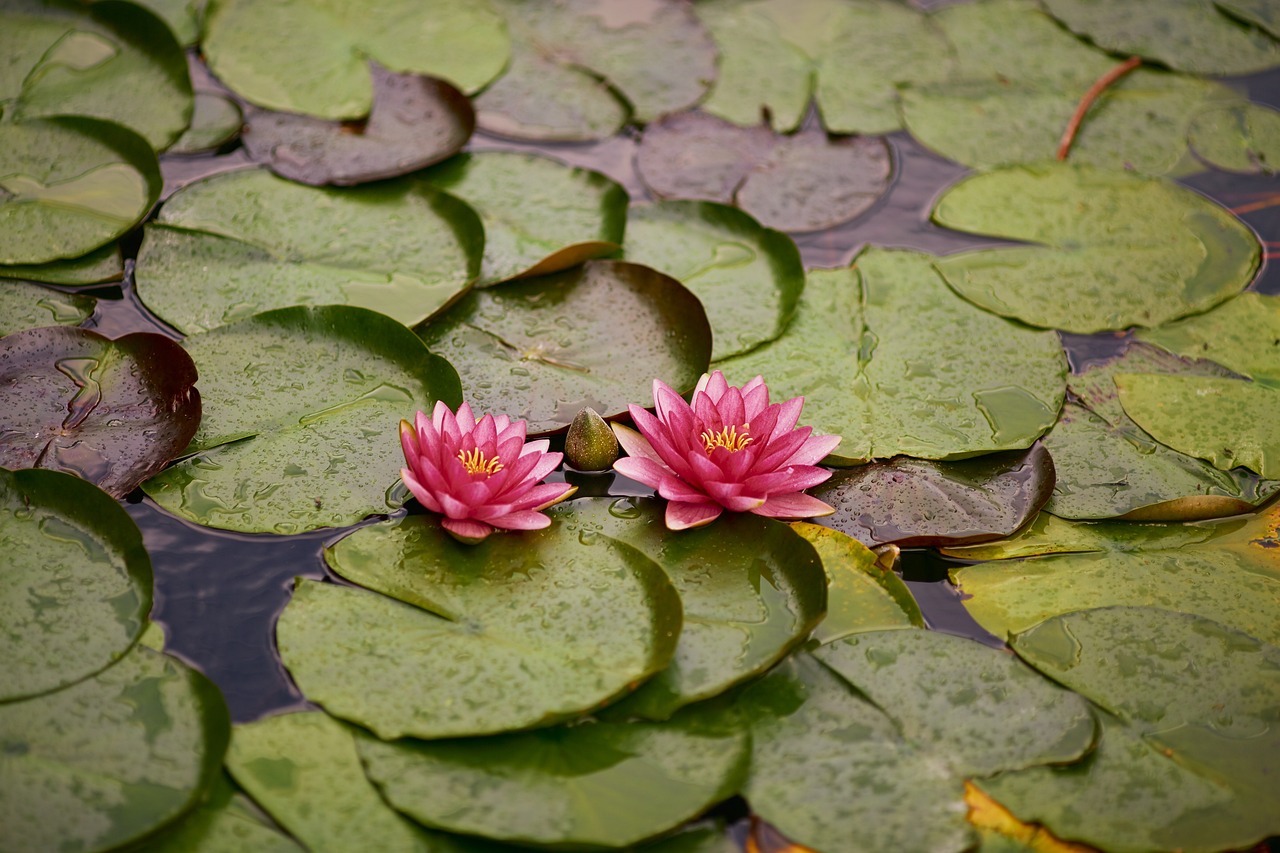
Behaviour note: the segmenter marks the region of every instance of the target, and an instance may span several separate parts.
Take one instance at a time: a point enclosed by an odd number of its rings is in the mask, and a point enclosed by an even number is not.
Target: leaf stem
[[[1099,78],[1082,97],[1061,138],[1056,156],[1058,161],[1065,161],[1086,113],[1105,89],[1141,64],[1142,60],[1137,56],[1132,56],[1128,60],[1113,68]]]

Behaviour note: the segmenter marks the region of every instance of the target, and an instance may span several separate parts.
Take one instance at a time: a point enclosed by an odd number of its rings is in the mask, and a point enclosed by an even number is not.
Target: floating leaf
[[[249,0],[211,0],[205,13],[202,52],[215,76],[245,99],[264,108],[337,120],[367,116],[373,104],[373,85],[367,61],[371,59],[394,72],[438,76],[470,94],[483,87],[504,69],[510,44],[504,25],[486,3],[446,0],[418,3],[407,0],[376,0],[356,6],[289,0],[264,4]]]
[[[1154,326],[1210,308],[1242,290],[1251,280],[1259,264],[1259,245],[1251,230],[1224,209],[1193,192],[1162,180],[1066,164],[1044,164],[1003,169],[967,178],[949,188],[934,207],[933,220],[942,226],[969,232],[1039,244],[1034,246],[977,250],[941,258],[936,265],[956,292],[983,308],[1037,326],[1087,333],[1132,326]]]
[[[343,526],[398,507],[406,497],[394,488],[403,457],[396,437],[398,421],[418,410],[430,411],[438,399],[455,409],[462,400],[456,373],[444,360],[428,352],[411,332],[389,318],[367,310],[345,306],[292,307],[265,313],[188,339],[184,345],[199,369],[205,405],[204,419],[186,451],[193,455],[148,481],[143,488],[162,507],[201,525],[250,532],[294,533],[325,526]]]
[[[0,265],[0,279],[21,279],[51,284],[72,286],[95,284],[122,279],[124,272],[123,258],[119,246],[114,243],[109,243],[82,257],[35,265]]]
[[[89,118],[64,117],[0,125],[0,149],[6,153],[0,171],[0,263],[29,265],[82,256],[131,230],[145,216],[160,195],[161,179],[155,154],[143,138],[122,127]]]
[[[106,850],[139,839],[193,808],[218,775],[230,728],[226,707],[216,687],[198,672],[167,656],[138,647],[114,665],[87,680],[49,694],[0,704],[0,742],[4,743],[6,783],[0,787],[0,814],[4,815],[5,847],[16,850]]]
[[[978,829],[981,839],[978,849],[979,853],[1095,853],[1093,848],[1061,841],[1042,826],[1022,822],[971,782],[966,782],[965,799],[969,807],[968,820]]]
[[[652,379],[657,377],[680,389],[690,389],[707,369],[712,337],[699,300],[673,279],[638,264],[596,260],[564,272],[472,291],[447,311],[416,329],[428,346],[450,360],[460,371],[470,404],[478,411],[499,412],[527,421],[530,434],[565,429],[580,409],[591,406],[607,418],[624,413],[628,404],[652,405]]]
[[[1056,335],[1028,330],[976,310],[955,297],[932,267],[933,257],[910,251],[872,248],[857,256],[852,269],[811,272],[796,316],[780,340],[719,364],[732,383],[760,374],[769,377],[771,391],[780,399],[805,395],[804,419],[816,432],[841,434],[844,442],[828,460],[846,464],[902,454],[931,458],[959,458],[999,450],[1027,448],[1053,423],[1064,394],[1065,361]]]
[[[136,525],[116,502],[95,487],[69,475],[46,471],[0,471],[0,540],[7,554],[5,579],[0,605],[0,622],[7,628],[0,636],[0,655],[5,661],[5,679],[0,688],[0,703],[57,689],[94,674],[118,660],[140,636],[152,604],[152,568]]]
[[[147,8],[163,20],[183,47],[191,47],[197,43],[199,35],[199,18],[206,0],[142,0],[137,4]]]
[[[1214,4],[1220,9],[1242,21],[1252,24],[1264,30],[1276,39],[1280,39],[1280,12],[1270,0],[1214,0]]]
[[[453,300],[478,273],[484,230],[473,210],[452,197],[407,180],[346,189],[311,188],[278,178],[261,169],[219,175],[188,186],[167,200],[155,224],[147,226],[136,273],[139,294],[148,307],[180,331],[191,333],[208,330],[264,310],[299,304],[349,304],[376,310],[407,324],[420,321]]]
[[[1189,358],[1210,359],[1237,373],[1273,387],[1280,387],[1280,297],[1246,291],[1209,312],[1138,333],[1138,338]]]
[[[158,334],[135,333],[113,341],[85,329],[49,327],[16,332],[0,340],[0,465],[11,468],[47,468],[75,473],[120,499],[179,455],[195,432],[201,417],[201,398],[194,386],[197,376],[194,364],[178,344]]]
[[[519,153],[496,151],[462,154],[418,176],[427,183],[466,201],[477,211],[484,225],[485,242],[480,281],[488,284],[512,278],[553,273],[616,251],[622,243],[628,199],[625,189],[598,172],[567,167],[551,159]]]
[[[0,336],[22,330],[57,324],[73,326],[81,324],[93,314],[97,300],[89,296],[61,292],[20,281],[0,284]]]
[[[609,136],[632,116],[641,123],[691,107],[704,97],[715,75],[715,48],[708,33],[688,5],[670,0],[572,0],[551,4],[529,4],[514,0],[495,0],[515,38],[510,69],[476,99],[478,122],[487,131],[519,138],[546,140],[586,140]]]
[[[348,185],[401,176],[446,159],[462,149],[474,129],[475,117],[468,98],[447,82],[410,73],[395,74],[372,62],[373,103],[368,117],[354,128],[348,123],[285,112],[249,109],[242,140],[250,156],[282,177],[312,185]]]
[[[1036,444],[1029,451],[993,454],[958,462],[930,462],[904,457],[842,471],[812,491],[814,495],[835,507],[836,513],[823,522],[869,546],[893,543],[901,547],[969,544],[1008,536],[1033,516],[1048,499],[1054,484],[1054,463],[1042,445]]]
[[[129,849],[135,853],[241,853],[250,849],[256,853],[302,853],[303,849],[293,839],[272,827],[251,802],[231,784],[224,771],[216,778],[206,798],[176,823],[149,838],[139,846]]]
[[[240,134],[244,119],[240,107],[229,98],[217,93],[196,92],[194,99],[194,110],[190,126],[166,153],[173,154],[187,154],[211,151],[229,142]]]
[[[1216,168],[1228,171],[1250,174],[1261,173],[1271,175],[1280,170],[1280,111],[1261,105],[1249,103],[1226,105],[1206,110],[1196,115],[1189,129],[1189,143],[1198,157]]]
[[[497,732],[551,724],[610,702],[667,665],[680,635],[681,609],[678,596],[657,566],[632,549],[601,537],[587,540],[557,523],[547,530],[495,535],[474,546],[455,542],[431,516],[417,515],[360,530],[325,551],[327,560],[343,577],[385,594],[301,580],[277,630],[282,658],[305,695],[336,715],[361,723],[383,737],[446,737]],[[387,683],[418,685],[413,690],[384,691]]]

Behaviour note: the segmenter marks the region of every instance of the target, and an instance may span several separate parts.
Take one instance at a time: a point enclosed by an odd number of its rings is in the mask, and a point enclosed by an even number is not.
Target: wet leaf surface
[[[579,410],[589,406],[607,418],[624,413],[628,404],[652,406],[652,379],[658,377],[678,389],[691,389],[708,365],[712,338],[699,300],[674,279],[637,264],[612,261],[592,261],[564,272],[472,291],[451,308],[416,330],[429,347],[457,366],[469,402],[476,411],[500,413],[528,421],[529,434],[565,430]]]
[[[0,279],[20,279],[69,286],[96,284],[122,279],[124,272],[123,258],[119,247],[116,243],[109,243],[80,258],[55,261],[46,264],[30,265],[0,265]]]
[[[497,151],[462,154],[420,175],[421,180],[470,204],[477,212],[484,226],[484,255],[479,280],[483,285],[513,278],[558,272],[593,258],[610,255],[621,246],[626,220],[628,197],[623,187],[598,172],[568,167],[547,157]]]
[[[637,551],[601,537],[588,539],[558,523],[545,530],[495,534],[477,545],[458,544],[429,516],[417,515],[359,530],[325,551],[327,561],[339,574],[374,591],[301,580],[276,630],[282,659],[305,694],[333,714],[362,724],[384,738],[465,736],[549,725],[608,703],[668,665],[680,634],[681,610],[678,596],[661,570]],[[384,691],[386,683],[417,685],[413,690]]]
[[[53,325],[77,326],[92,316],[97,301],[94,297],[62,292],[21,281],[0,283],[0,336],[27,329]]]
[[[145,483],[144,490],[163,508],[200,525],[249,532],[295,533],[326,526],[342,526],[401,506],[407,495],[394,487],[404,459],[397,439],[397,422],[419,410],[430,411],[437,399],[456,409],[462,399],[455,370],[427,350],[409,330],[380,314],[347,306],[293,307],[265,313],[188,339],[184,345],[200,372],[205,415],[186,452],[194,454]]]
[[[840,471],[811,492],[836,508],[835,514],[824,518],[823,523],[872,547],[890,542],[902,547],[970,544],[1007,537],[1039,511],[1054,489],[1054,462],[1043,446],[1037,443],[1029,451],[992,454],[957,462],[931,462],[903,457]]]
[[[0,638],[0,653],[5,661],[5,678],[0,690],[0,703],[57,689],[101,671],[125,654],[141,634],[152,604],[152,570],[137,527],[115,501],[96,488],[69,475],[43,471],[0,471],[0,543],[7,554],[4,585],[0,589],[0,620],[6,627]]]
[[[205,799],[176,823],[132,849],[139,853],[242,853],[248,849],[258,853],[300,853],[303,849],[292,839],[272,826],[253,803],[234,787],[223,772],[215,780]]]
[[[1198,157],[1215,168],[1231,172],[1274,174],[1280,170],[1280,111],[1259,104],[1237,104],[1222,106],[1204,111],[1196,115],[1188,131],[1190,145]]]
[[[453,300],[478,273],[484,232],[476,213],[459,200],[406,179],[347,189],[305,187],[257,169],[216,176],[185,187],[166,202],[154,224],[147,226],[136,273],[139,297],[161,318],[186,334],[205,331],[261,311],[301,304],[348,304],[376,310],[406,324],[420,321]]]
[[[446,159],[461,150],[474,131],[475,116],[469,101],[461,92],[443,80],[411,74],[396,74],[372,62],[373,102],[368,118],[356,123],[322,119],[288,112],[274,112],[250,107],[242,140],[250,156],[284,178],[312,185],[350,185],[401,176]]]
[[[220,94],[197,92],[194,97],[194,109],[190,126],[166,153],[173,154],[193,154],[214,150],[239,136],[244,119],[240,108],[233,100]]]
[[[929,458],[954,458],[1001,450],[1026,448],[1053,423],[1064,394],[1065,361],[1056,335],[1028,330],[979,311],[956,297],[934,270],[931,256],[909,251],[872,248],[857,256],[852,269],[811,271],[795,318],[779,341],[719,364],[731,382],[742,382],[760,373],[768,377],[772,395],[778,399],[806,396],[801,423],[812,425],[817,434],[840,434],[844,441],[827,460],[843,465],[903,454]]]
[[[1056,163],[1003,169],[967,178],[949,188],[938,201],[931,216],[937,224],[972,233],[1030,242],[1031,246],[970,251],[938,259],[937,266],[953,289],[984,309],[1037,326],[1086,333],[1137,326],[1155,326],[1214,306],[1248,286],[1259,264],[1259,246],[1253,233],[1230,213],[1204,197],[1165,181],[1130,174]]]
[[[1220,305],[1211,311],[1138,333],[1138,338],[1188,358],[1208,359],[1261,384],[1280,388],[1280,297],[1246,292]]]
[[[1267,0],[1214,0],[1214,5],[1236,19],[1256,26],[1264,30],[1276,39],[1280,39],[1280,11]]]
[[[0,465],[10,468],[45,468],[70,472],[94,483],[113,496],[120,499],[182,452],[201,420],[201,397],[194,387],[197,377],[195,366],[179,345],[159,334],[135,333],[113,341],[86,330],[62,327],[48,327],[16,332],[0,340]]]

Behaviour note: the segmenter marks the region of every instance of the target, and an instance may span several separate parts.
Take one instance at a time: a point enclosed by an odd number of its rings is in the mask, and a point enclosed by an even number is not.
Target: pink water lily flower
[[[402,419],[400,426],[401,442],[408,468],[400,470],[405,485],[428,510],[443,515],[442,526],[457,539],[473,543],[482,540],[496,529],[529,530],[546,528],[551,520],[539,511],[569,497],[577,489],[565,483],[541,484],[541,480],[554,470],[561,461],[562,453],[547,453],[548,440],[525,442],[526,422],[488,414],[476,420],[467,402],[462,404],[455,415],[443,402],[437,402],[430,420],[421,410],[414,425]]]
[[[726,510],[793,519],[832,514],[835,508],[801,491],[828,480],[832,473],[816,466],[841,441],[838,435],[813,436],[811,427],[795,428],[804,401],[801,396],[780,404],[769,404],[769,390],[759,375],[740,388],[728,385],[721,371],[715,371],[699,380],[689,405],[668,385],[656,379],[653,384],[656,416],[635,405],[628,407],[639,432],[614,424],[614,432],[628,456],[614,462],[616,471],[653,488],[667,501],[666,526],[674,531],[708,524]]]

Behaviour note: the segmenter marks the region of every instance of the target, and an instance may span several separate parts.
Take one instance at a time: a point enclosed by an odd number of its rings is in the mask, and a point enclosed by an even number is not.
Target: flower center
[[[504,466],[498,456],[488,459],[482,451],[478,448],[468,452],[460,449],[458,456],[468,474],[473,476],[478,474],[482,474],[487,477],[502,470]]]
[[[726,426],[716,433],[709,430],[703,431],[700,436],[709,456],[717,447],[725,449],[731,453],[741,450],[751,443],[752,439],[749,433],[749,423],[742,425],[740,433],[737,426]]]

